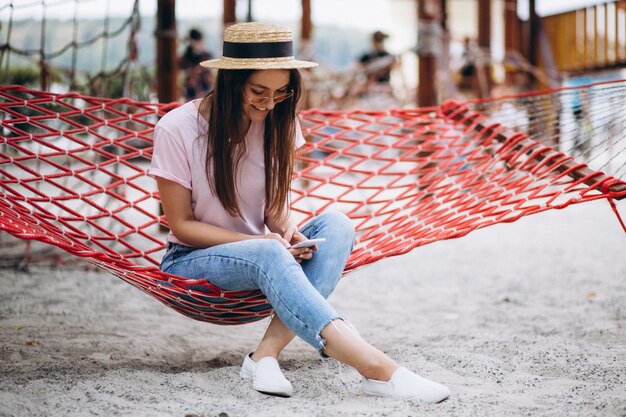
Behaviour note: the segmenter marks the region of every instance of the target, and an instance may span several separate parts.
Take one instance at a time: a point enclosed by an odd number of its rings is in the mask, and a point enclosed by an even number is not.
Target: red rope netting
[[[292,212],[300,224],[325,210],[334,209],[349,214],[357,230],[356,243],[345,272],[386,257],[398,255],[433,241],[463,236],[473,230],[502,222],[512,222],[526,215],[592,200],[626,197],[626,183],[587,168],[566,155],[497,124],[490,124],[483,114],[449,101],[439,108],[369,112],[327,112],[309,109],[300,116],[308,143],[299,151],[292,189]],[[103,268],[191,318],[222,324],[238,324],[258,320],[272,311],[262,293],[222,291],[203,280],[191,280],[162,273],[157,266],[164,252],[164,217],[159,215],[159,199],[154,180],[145,174],[151,158],[153,126],[161,115],[177,104],[167,105],[36,91],[17,86],[0,86],[0,230],[20,239],[35,240],[53,245]]]

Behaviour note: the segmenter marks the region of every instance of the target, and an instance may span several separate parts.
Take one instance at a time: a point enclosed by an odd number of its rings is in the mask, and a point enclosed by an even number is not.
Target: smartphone
[[[289,247],[288,249],[293,249],[313,246],[319,243],[325,242],[327,240],[324,238],[317,238],[315,239],[309,239],[295,244]]]

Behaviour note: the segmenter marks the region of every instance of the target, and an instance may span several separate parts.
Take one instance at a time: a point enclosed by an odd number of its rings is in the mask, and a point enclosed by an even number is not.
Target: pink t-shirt
[[[263,150],[264,123],[252,123],[246,135],[246,153],[242,157],[236,186],[239,206],[243,218],[230,216],[223,208],[218,198],[212,193],[207,179],[205,166],[207,122],[200,116],[197,108],[193,102],[189,102],[164,115],[154,128],[154,150],[149,175],[161,177],[173,181],[190,190],[194,217],[198,221],[226,229],[247,234],[257,235],[266,234],[264,218],[265,200],[265,174]],[[295,145],[296,149],[304,145],[305,141],[297,118]],[[176,238],[170,230],[167,241],[180,244],[186,244]]]

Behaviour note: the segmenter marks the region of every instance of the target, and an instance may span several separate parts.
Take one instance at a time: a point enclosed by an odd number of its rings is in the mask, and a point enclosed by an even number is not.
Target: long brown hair
[[[249,78],[255,70],[219,70],[213,91],[200,103],[200,113],[207,118],[209,126],[207,134],[206,161],[206,175],[212,191],[219,199],[226,212],[232,216],[242,216],[237,200],[236,184],[241,158],[245,153],[245,139],[247,126],[242,109],[243,105],[243,90]],[[286,209],[294,163],[293,158],[295,135],[295,125],[296,109],[303,90],[302,80],[298,70],[291,68],[288,88],[295,93],[292,98],[276,104],[265,119],[264,140],[265,183],[265,211],[283,220],[288,213]]]

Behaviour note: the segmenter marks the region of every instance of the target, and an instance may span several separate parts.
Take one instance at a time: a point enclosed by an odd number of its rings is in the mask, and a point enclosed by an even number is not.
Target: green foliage
[[[38,64],[31,66],[27,66],[23,65],[19,66],[13,66],[8,68],[4,68],[0,73],[0,85],[19,85],[31,88],[35,88],[37,89],[41,88],[41,81],[40,68]],[[58,71],[52,68],[48,68],[49,74],[48,72],[47,82],[49,86],[52,83],[61,81],[61,77]]]
[[[32,87],[40,85],[40,75],[39,68],[23,67],[15,67],[0,71],[0,85],[19,85]]]
[[[75,89],[84,94],[102,97],[113,98],[126,97],[141,101],[150,101],[154,88],[154,72],[145,67],[141,67],[132,70],[129,75],[129,92],[124,92],[124,72],[116,75],[103,77],[101,76],[85,79]]]

